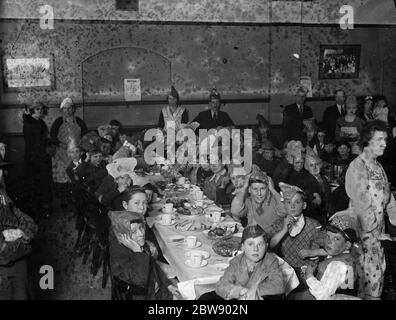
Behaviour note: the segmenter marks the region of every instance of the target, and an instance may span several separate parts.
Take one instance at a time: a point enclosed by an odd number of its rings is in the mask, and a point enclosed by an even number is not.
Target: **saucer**
[[[173,214],[177,212],[177,208],[176,210],[174,207],[172,212],[168,212],[164,211],[164,208],[162,208],[161,212],[165,214]]]
[[[211,215],[206,216],[205,214],[205,218],[209,221],[215,223],[219,223],[224,221],[225,219],[226,218],[222,216],[220,219],[220,221],[215,222],[212,217],[209,216]]]
[[[194,249],[199,247],[203,244],[199,241],[197,241],[194,247],[188,247],[186,241],[184,244],[186,248],[190,249]]]
[[[185,255],[186,258],[190,258],[191,254],[196,254],[194,253],[200,254],[203,258],[204,259],[208,259],[210,257],[210,253],[206,251],[202,250],[193,250],[186,252]]]
[[[175,243],[179,243],[183,242],[184,244],[185,238],[184,236],[176,235],[172,235],[167,238],[170,242]]]
[[[201,265],[199,266],[194,266],[192,265],[190,260],[189,259],[185,261],[185,263],[188,267],[195,268],[200,268],[205,266],[209,263],[208,262],[207,260],[202,260]]]

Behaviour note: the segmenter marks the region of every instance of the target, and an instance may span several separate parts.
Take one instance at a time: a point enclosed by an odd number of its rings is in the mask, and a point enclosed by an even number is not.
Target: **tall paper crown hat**
[[[298,192],[304,194],[305,194],[303,190],[296,186],[288,184],[282,182],[278,182],[280,183],[278,184],[281,190],[281,194],[283,201],[286,200],[291,200]]]
[[[177,99],[178,103],[180,100],[179,94],[178,92],[174,86],[171,86],[171,89],[169,93],[168,94],[168,95],[173,97]]]
[[[213,88],[211,91],[209,96],[209,100],[214,99],[222,100],[221,99],[221,97],[219,93],[216,88]]]
[[[62,109],[66,107],[71,105],[72,107],[74,104],[71,98],[68,97],[64,99],[60,105],[60,109]]]
[[[357,222],[355,218],[351,216],[350,212],[347,210],[345,211],[341,211],[336,213],[329,219],[329,223],[326,227],[327,230],[335,232],[340,232],[345,238],[347,240],[353,243],[357,242],[357,235],[356,231],[357,227],[356,224]]]
[[[323,162],[322,161],[316,154],[311,147],[307,146],[306,149],[306,154],[304,167],[308,170],[309,162],[319,163]]]

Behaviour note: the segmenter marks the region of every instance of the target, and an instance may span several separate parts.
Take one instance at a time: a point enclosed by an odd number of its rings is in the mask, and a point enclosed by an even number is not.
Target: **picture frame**
[[[33,89],[38,89],[51,90],[55,89],[54,58],[52,54],[48,57],[41,58],[11,57],[3,57],[2,62],[2,71],[4,92],[12,92]]]
[[[360,57],[361,49],[361,45],[320,45],[319,74],[319,79],[353,79],[359,77]]]

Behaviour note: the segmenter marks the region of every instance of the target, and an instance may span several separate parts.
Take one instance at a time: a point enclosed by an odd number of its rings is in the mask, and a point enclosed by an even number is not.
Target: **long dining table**
[[[206,234],[201,231],[182,231],[175,228],[176,224],[191,220],[198,221],[202,224],[210,225],[212,223],[203,215],[194,215],[188,216],[179,214],[174,224],[168,226],[162,224],[158,218],[162,213],[161,209],[149,211],[150,219],[146,222],[153,227],[153,231],[163,255],[175,272],[179,282],[179,288],[182,294],[188,299],[194,299],[204,293],[214,290],[216,284],[224,272],[225,265],[228,265],[230,258],[221,256],[215,253],[211,245],[217,240],[211,240]],[[192,250],[202,250],[208,252],[209,256],[207,265],[199,268],[188,267],[185,263],[187,259],[186,254]],[[193,249],[187,247],[186,243],[182,241],[173,241],[176,237],[184,238],[188,236],[195,236],[200,244],[200,246]],[[193,204],[194,200],[191,195],[185,194],[179,198],[189,199]],[[223,222],[233,222],[234,220],[227,214]],[[165,198],[160,203],[165,203]],[[241,235],[240,233],[235,236]]]
[[[150,210],[147,220],[147,224],[152,228],[163,255],[173,270],[179,281],[178,286],[180,291],[184,298],[192,300],[197,298],[203,294],[214,290],[217,283],[228,265],[231,258],[218,255],[213,249],[214,242],[218,241],[210,238],[202,231],[182,231],[176,228],[177,223],[194,220],[204,224],[209,225],[214,222],[208,221],[207,215],[178,215],[174,224],[170,225],[163,225],[159,219],[162,213],[161,208],[165,203],[167,198],[166,197],[157,202],[155,210]],[[186,265],[186,254],[191,250],[202,250],[208,252],[209,256],[207,265],[199,268],[190,267]],[[298,285],[298,280],[294,270],[280,258],[279,259],[289,292]],[[175,238],[184,238],[188,236],[195,236],[201,244],[198,248],[191,249],[182,241],[174,241]],[[198,189],[193,186],[193,190],[177,196],[173,195],[172,198],[179,198],[188,200],[192,204],[196,204],[196,197],[194,191]],[[229,214],[225,214],[223,223],[237,223]],[[231,237],[240,242],[242,234],[241,229]],[[210,204],[213,209],[214,204]]]

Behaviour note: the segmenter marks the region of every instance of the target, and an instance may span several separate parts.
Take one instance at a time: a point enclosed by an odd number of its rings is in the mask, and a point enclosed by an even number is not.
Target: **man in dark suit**
[[[221,98],[219,94],[216,89],[213,89],[210,94],[209,99],[210,100],[209,105],[209,110],[204,111],[200,112],[197,116],[193,121],[199,123],[200,125],[197,129],[208,129],[220,127],[225,127],[234,126],[234,123],[227,113],[220,111],[221,102]]]
[[[304,136],[304,127],[303,120],[308,119],[313,117],[312,109],[304,104],[307,92],[307,88],[301,86],[297,89],[296,96],[296,103],[289,105],[284,108],[283,115],[283,136],[285,141],[298,140],[303,142]]]
[[[345,97],[346,99],[345,92],[340,89],[335,92],[335,98],[336,104],[331,106],[327,107],[323,115],[323,119],[322,123],[324,128],[326,129],[327,133],[329,139],[333,140],[335,139],[336,123],[337,119],[340,117],[345,115]]]

